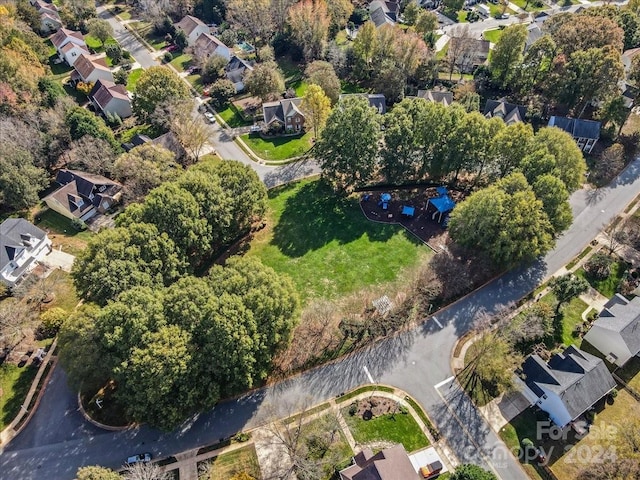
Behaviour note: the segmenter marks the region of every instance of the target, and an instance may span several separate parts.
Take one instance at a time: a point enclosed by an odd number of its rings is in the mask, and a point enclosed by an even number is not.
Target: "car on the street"
[[[213,123],[212,124],[216,122],[215,116],[210,112],[208,111],[207,110],[204,114],[204,115],[209,122],[209,123]]]
[[[131,456],[127,458],[126,463],[126,464],[131,465],[133,465],[139,463],[147,463],[151,461],[152,457],[151,453],[146,452],[148,453],[142,453]]]
[[[172,52],[176,51],[178,47],[176,45],[172,44],[166,47],[166,51],[171,52]]]

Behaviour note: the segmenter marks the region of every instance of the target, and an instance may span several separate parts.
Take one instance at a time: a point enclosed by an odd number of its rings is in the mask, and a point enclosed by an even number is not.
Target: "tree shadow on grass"
[[[372,242],[386,242],[403,227],[395,225],[384,225],[371,222],[365,218],[355,199],[344,198],[335,194],[324,182],[311,182],[303,187],[294,195],[287,200],[281,216],[275,228],[272,243],[278,247],[284,254],[290,257],[300,257],[311,251],[318,249],[335,240],[342,244],[346,244],[355,240],[366,234]]]

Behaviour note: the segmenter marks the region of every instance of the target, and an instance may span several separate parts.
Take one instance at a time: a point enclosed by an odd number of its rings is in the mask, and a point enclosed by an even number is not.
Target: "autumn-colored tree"
[[[226,2],[226,19],[230,23],[239,31],[244,32],[255,46],[267,44],[273,34],[274,26],[273,20],[268,13],[270,10],[270,0],[254,0],[250,1],[242,0],[230,0]]]
[[[341,86],[340,81],[332,65],[328,62],[318,60],[309,64],[305,70],[305,76],[309,84],[314,84],[319,85],[334,105],[337,102],[341,91]]]
[[[575,52],[583,51],[593,48],[601,48],[607,46],[611,46],[613,50],[621,52],[624,44],[624,32],[615,21],[608,18],[583,14],[578,15],[566,13],[552,16],[545,24],[545,29],[550,33],[558,47],[565,55],[569,56]]]
[[[289,10],[289,14],[288,21],[292,32],[292,36],[301,48],[307,61],[310,61],[321,57],[325,48],[330,24],[330,20],[325,0],[304,0],[292,6]]]
[[[245,79],[245,88],[254,95],[258,97],[264,102],[281,94],[285,88],[283,76],[274,62],[269,62],[256,65],[253,70],[249,73]]]
[[[325,125],[331,109],[331,102],[319,85],[310,84],[303,98],[301,105],[301,109],[305,114],[305,124],[313,128],[314,138],[319,138],[319,134]]]
[[[331,0],[327,2],[327,8],[331,23],[330,26],[331,33],[334,35],[339,30],[345,27],[350,17],[354,10],[354,4],[349,0]]]

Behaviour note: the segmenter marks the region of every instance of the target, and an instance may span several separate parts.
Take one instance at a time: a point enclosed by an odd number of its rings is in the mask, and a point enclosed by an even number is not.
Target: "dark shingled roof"
[[[640,351],[640,297],[635,297],[629,301],[618,293],[605,304],[605,307],[593,325],[605,329],[620,333],[622,339],[631,353],[638,354]]]
[[[616,386],[616,382],[609,372],[604,361],[592,355],[578,349],[574,346],[569,346],[564,352],[554,355],[547,364],[536,354],[527,357],[522,367],[522,372],[526,375],[525,384],[540,398],[544,393],[540,386],[557,394],[562,400],[572,419],[577,418]]]
[[[430,102],[443,104],[445,106],[449,106],[453,101],[453,93],[448,91],[428,90],[419,90],[417,96],[418,98],[422,98]]]
[[[484,115],[488,118],[497,117],[502,118],[505,124],[510,125],[519,122],[524,122],[527,109],[523,106],[509,103],[503,101],[487,100],[484,111]]]
[[[384,94],[369,94],[358,93],[354,94],[342,94],[338,97],[341,101],[347,98],[360,97],[365,98],[369,101],[369,105],[375,108],[381,114],[385,114],[387,110],[386,103],[386,99]]]
[[[555,126],[565,131],[570,134],[575,138],[599,139],[601,126],[601,122],[589,120],[577,119],[568,117],[552,116],[549,121],[548,126]]]
[[[299,114],[304,117],[304,113],[299,109],[303,99],[298,97],[297,98],[285,99],[273,102],[265,103],[262,106],[265,125],[268,125],[275,121],[285,124],[287,118],[293,114],[294,112]]]
[[[355,464],[345,469],[340,472],[341,478],[348,480],[418,480],[420,477],[414,469],[405,449],[402,445],[397,445],[383,450],[374,455],[371,449],[366,448],[353,457]]]
[[[91,174],[74,170],[63,169],[58,172],[56,182],[62,186],[50,195],[71,212],[75,217],[80,218],[94,207],[98,207],[104,198],[114,198],[122,189],[122,185],[103,176]]]
[[[42,230],[26,220],[21,218],[9,218],[0,224],[0,271],[19,254],[24,248],[29,248],[38,243],[45,238],[46,233]]]

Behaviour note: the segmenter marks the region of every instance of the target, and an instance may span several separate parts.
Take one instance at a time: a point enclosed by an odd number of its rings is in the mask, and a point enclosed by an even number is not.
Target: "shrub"
[[[594,255],[585,263],[584,268],[585,271],[590,278],[597,280],[604,280],[611,274],[611,267],[613,260],[611,257],[605,254],[598,253]]]
[[[173,59],[173,54],[172,56],[171,52],[165,52],[164,56],[163,57],[163,61],[166,63],[170,63]]]
[[[356,414],[357,410],[357,405],[355,402],[350,405],[348,412],[350,416],[354,416]]]
[[[74,218],[72,221],[72,225],[76,230],[83,231],[87,229],[85,222],[77,218]]]
[[[111,58],[114,64],[118,64],[123,57],[123,50],[119,44],[109,44],[105,46],[105,51],[107,56]]]
[[[233,437],[233,441],[238,443],[242,443],[247,442],[251,438],[249,433],[242,432],[237,434]]]
[[[521,442],[522,447],[526,448],[535,446],[534,445],[534,443],[528,438],[524,438]]]
[[[68,312],[63,309],[58,307],[54,307],[44,312],[40,316],[42,336],[51,337],[55,336],[69,315]]]
[[[618,395],[618,391],[615,387],[609,394],[609,397],[613,399],[615,399]]]

